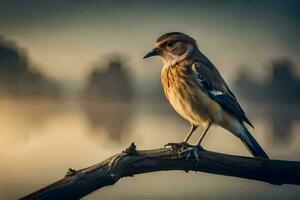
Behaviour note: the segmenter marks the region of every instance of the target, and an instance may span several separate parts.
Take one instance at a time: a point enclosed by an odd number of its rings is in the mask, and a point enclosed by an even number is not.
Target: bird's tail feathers
[[[244,125],[241,126],[240,138],[249,151],[251,153],[256,157],[260,157],[268,159],[269,158],[265,152],[255,139]]]

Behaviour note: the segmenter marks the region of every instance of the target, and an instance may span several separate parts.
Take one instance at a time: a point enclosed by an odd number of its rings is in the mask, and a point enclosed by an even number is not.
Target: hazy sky
[[[241,66],[247,66],[249,70],[259,74],[264,72],[263,66],[268,64],[272,59],[284,57],[291,58],[299,67],[300,59],[300,44],[299,40],[300,30],[300,1],[270,1],[224,1],[115,1],[67,1],[61,0],[31,1],[0,0],[0,34],[9,39],[15,40],[20,46],[27,49],[32,60],[42,71],[52,77],[65,81],[79,82],[83,80],[91,68],[92,64],[103,56],[115,52],[127,54],[137,80],[151,80],[152,76],[159,76],[161,65],[158,59],[142,60],[142,56],[154,46],[155,39],[160,35],[168,31],[179,31],[187,33],[193,36],[197,39],[200,48],[216,65],[227,80],[231,81],[237,68]]]

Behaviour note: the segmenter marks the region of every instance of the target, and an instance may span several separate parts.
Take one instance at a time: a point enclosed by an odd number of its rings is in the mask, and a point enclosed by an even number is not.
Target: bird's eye
[[[167,42],[167,46],[172,48],[172,46],[173,48],[176,42],[172,40]]]

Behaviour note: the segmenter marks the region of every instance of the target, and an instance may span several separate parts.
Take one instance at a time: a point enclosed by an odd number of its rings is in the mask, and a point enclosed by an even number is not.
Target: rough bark
[[[148,150],[136,150],[135,145],[132,143],[130,147],[121,153],[113,156],[98,164],[79,170],[70,169],[65,177],[60,180],[33,193],[25,197],[21,198],[22,200],[35,199],[79,199],[100,188],[116,183],[121,178],[138,174],[159,171],[178,170],[204,172],[215,174],[230,176],[261,181],[277,185],[286,184],[300,184],[300,162],[293,161],[273,160],[246,157],[230,155],[207,151],[202,149],[198,151],[198,158],[194,155],[187,160],[188,152],[179,154],[177,149],[167,148]]]

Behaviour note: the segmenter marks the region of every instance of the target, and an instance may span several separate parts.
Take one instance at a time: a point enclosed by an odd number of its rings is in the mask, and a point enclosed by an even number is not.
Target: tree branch
[[[131,146],[120,154],[115,155],[100,163],[80,170],[69,169],[67,175],[62,179],[31,194],[25,197],[21,198],[22,200],[51,199],[79,199],[96,190],[105,186],[112,185],[117,182],[120,178],[130,176],[137,174],[159,171],[177,170],[206,172],[209,173],[236,177],[261,181],[277,185],[286,184],[293,184],[300,185],[300,162],[293,161],[271,160],[230,155],[223,154],[204,150],[199,150],[198,162],[193,156],[187,160],[187,152],[179,155],[177,150],[170,148],[166,148],[150,150],[137,151],[133,143]]]

